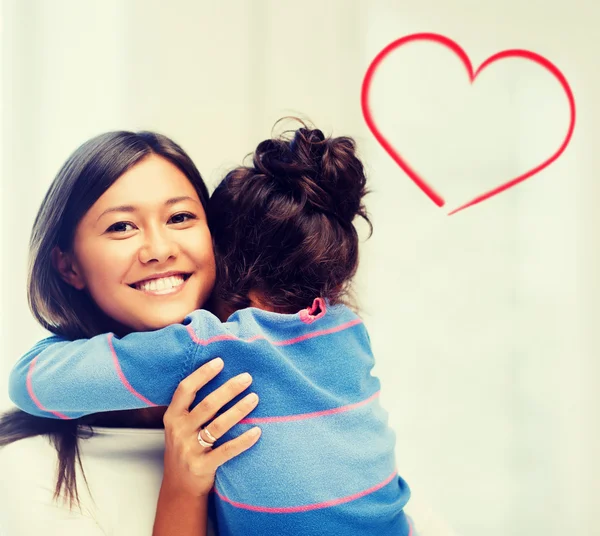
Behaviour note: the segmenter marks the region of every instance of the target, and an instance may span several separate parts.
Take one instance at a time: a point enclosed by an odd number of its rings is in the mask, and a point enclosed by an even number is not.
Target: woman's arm
[[[164,416],[165,439],[164,473],[158,501],[153,536],[169,536],[175,534],[182,536],[202,536],[206,535],[208,496],[213,486],[217,467],[254,445],[260,436],[260,429],[254,428],[214,449],[200,445],[197,435],[203,424],[213,419],[217,411],[244,391],[251,384],[251,378],[246,374],[231,379],[214,391],[192,410],[188,410],[198,391],[223,369],[223,360],[214,359],[201,367],[180,383]],[[250,394],[206,425],[210,433],[202,432],[205,441],[210,437],[217,439],[251,412],[257,406],[258,398]]]
[[[202,347],[191,336],[209,337],[220,334],[224,329],[218,319],[206,311],[196,311],[187,317],[188,324],[175,324],[153,332],[132,333],[121,338],[109,334],[73,341],[52,337],[43,340],[37,344],[18,361],[11,372],[9,380],[9,395],[15,405],[28,413],[43,417],[69,419],[106,411],[133,409],[169,405],[178,383],[203,362]],[[192,318],[201,317],[201,321],[194,322],[194,328],[204,333],[191,332]]]

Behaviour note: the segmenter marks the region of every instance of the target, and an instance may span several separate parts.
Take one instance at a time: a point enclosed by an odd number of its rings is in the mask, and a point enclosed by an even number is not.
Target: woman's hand
[[[193,410],[189,411],[197,392],[223,369],[223,359],[217,358],[207,363],[181,381],[163,418],[165,429],[165,447],[163,479],[159,496],[153,534],[157,536],[177,534],[181,536],[200,536],[206,534],[208,495],[213,486],[216,471],[219,466],[243,452],[256,443],[260,436],[260,429],[255,427],[214,449],[200,445],[199,436],[206,444],[218,439],[253,410],[259,401],[255,393],[249,394],[217,418],[211,420],[222,407],[248,388],[252,381],[251,375],[245,374],[232,378],[201,401]],[[204,430],[200,432],[201,426],[210,421]]]
[[[221,465],[254,445],[260,436],[260,429],[256,427],[214,449],[202,446],[197,438],[202,425],[210,421],[221,408],[250,386],[252,379],[249,374],[242,374],[231,379],[205,398],[192,411],[188,411],[195,398],[197,391],[217,375],[223,368],[223,359],[217,358],[207,363],[191,374],[180,383],[163,418],[165,429],[165,449],[163,485],[171,486],[180,492],[196,497],[207,495],[212,488],[217,468]],[[200,437],[208,443],[218,439],[253,410],[258,402],[258,396],[254,393],[250,393],[235,405],[208,424]]]

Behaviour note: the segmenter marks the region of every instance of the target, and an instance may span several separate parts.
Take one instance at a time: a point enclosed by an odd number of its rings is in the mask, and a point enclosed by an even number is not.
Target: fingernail
[[[249,429],[248,435],[252,437],[256,437],[260,435],[261,434],[261,430],[259,427],[255,427],[250,430]]]
[[[222,358],[219,357],[214,359],[209,362],[209,366],[212,368],[219,368],[223,365],[223,361]]]
[[[251,393],[246,397],[246,401],[249,403],[256,403],[258,400],[258,395],[255,393]]]
[[[242,384],[247,384],[251,383],[252,379],[251,375],[248,373],[243,373],[238,377],[238,381]]]

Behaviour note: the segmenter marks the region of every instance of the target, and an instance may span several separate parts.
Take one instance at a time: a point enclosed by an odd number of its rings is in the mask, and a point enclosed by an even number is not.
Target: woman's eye
[[[132,223],[128,222],[117,222],[112,225],[108,228],[106,232],[123,233],[128,232],[134,229],[134,225]]]
[[[189,220],[196,219],[196,216],[190,213],[179,213],[174,215],[169,219],[169,223],[178,224],[183,223]]]

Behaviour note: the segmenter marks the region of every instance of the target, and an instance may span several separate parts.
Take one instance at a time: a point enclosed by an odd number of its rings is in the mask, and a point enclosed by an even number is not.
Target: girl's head
[[[29,301],[33,313],[43,326],[51,331],[70,338],[87,337],[111,330],[122,333],[160,328],[183,319],[186,314],[202,305],[212,290],[215,278],[214,256],[205,213],[208,195],[204,182],[189,156],[168,137],[149,132],[111,132],[93,138],[77,149],[66,162],[51,185],[35,220],[30,244]]]
[[[311,305],[315,297],[324,297],[334,304],[344,296],[358,265],[358,235],[353,223],[356,216],[361,216],[370,224],[363,202],[366,192],[366,180],[362,164],[355,154],[355,143],[348,137],[326,138],[321,131],[303,127],[287,137],[266,140],[259,144],[253,156],[252,165],[237,168],[230,172],[216,189],[209,202],[208,215],[217,261],[217,282],[215,297],[225,313],[256,303],[271,310],[293,313]]]

